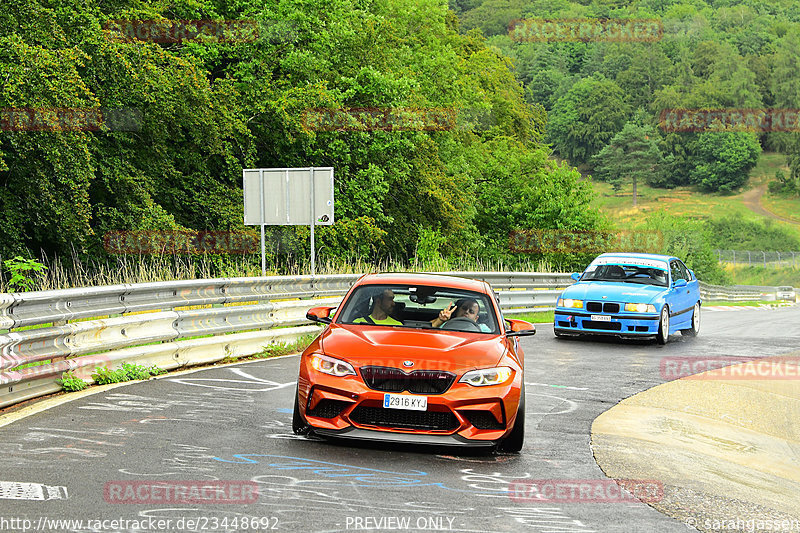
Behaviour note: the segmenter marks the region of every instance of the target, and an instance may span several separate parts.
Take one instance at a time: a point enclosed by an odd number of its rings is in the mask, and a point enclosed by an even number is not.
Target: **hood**
[[[660,287],[652,285],[618,282],[593,281],[589,282],[579,282],[565,289],[561,297],[581,300],[638,303],[651,303],[666,291],[668,287]],[[603,300],[603,296],[608,297]]]
[[[456,371],[490,367],[497,365],[505,351],[503,336],[477,333],[464,333],[431,329],[425,330],[398,328],[387,328],[352,325],[341,325],[333,324],[322,337],[322,347],[326,355],[343,359],[357,366],[373,365],[400,368],[408,372],[415,370],[443,370]],[[414,365],[408,368],[403,365],[403,361],[413,361]]]

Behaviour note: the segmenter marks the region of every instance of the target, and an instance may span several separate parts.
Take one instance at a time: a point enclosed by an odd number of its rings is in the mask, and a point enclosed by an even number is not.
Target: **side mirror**
[[[535,335],[536,331],[535,326],[527,321],[510,319],[505,319],[510,328],[506,330],[506,337],[527,336]]]
[[[306,313],[306,318],[311,321],[320,323],[329,324],[332,322],[331,318],[329,317],[334,307],[316,307],[311,309]]]
[[[687,286],[688,282],[684,279],[679,279],[673,282],[673,287],[678,288]]]
[[[572,274],[571,273],[571,278],[575,281],[579,281],[580,278],[582,274],[577,272]]]

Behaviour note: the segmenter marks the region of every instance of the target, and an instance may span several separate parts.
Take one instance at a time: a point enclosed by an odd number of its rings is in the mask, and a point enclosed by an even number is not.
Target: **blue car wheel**
[[[657,336],[657,342],[662,345],[668,343],[670,322],[669,313],[669,309],[667,305],[664,305],[662,309],[660,318],[659,323],[659,328]]]

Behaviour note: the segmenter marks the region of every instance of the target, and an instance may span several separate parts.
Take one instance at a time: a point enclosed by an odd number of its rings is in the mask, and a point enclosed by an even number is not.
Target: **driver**
[[[403,325],[403,323],[395,319],[390,316],[395,307],[394,294],[392,290],[387,288],[382,291],[373,297],[373,302],[372,309],[369,316],[364,317],[360,317],[354,320],[353,323],[364,323],[382,325]]]
[[[438,317],[431,322],[433,327],[440,327],[448,320],[452,318],[465,318],[470,320],[478,326],[481,332],[491,332],[490,328],[485,324],[477,322],[479,316],[480,308],[477,300],[470,298],[457,300],[454,305],[451,301],[450,306],[440,312]]]

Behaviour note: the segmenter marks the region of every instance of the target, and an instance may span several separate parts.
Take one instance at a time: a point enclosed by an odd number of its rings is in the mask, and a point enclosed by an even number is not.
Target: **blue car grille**
[[[618,313],[620,310],[620,306],[618,303],[608,302],[587,302],[586,307],[587,311],[595,313]]]

